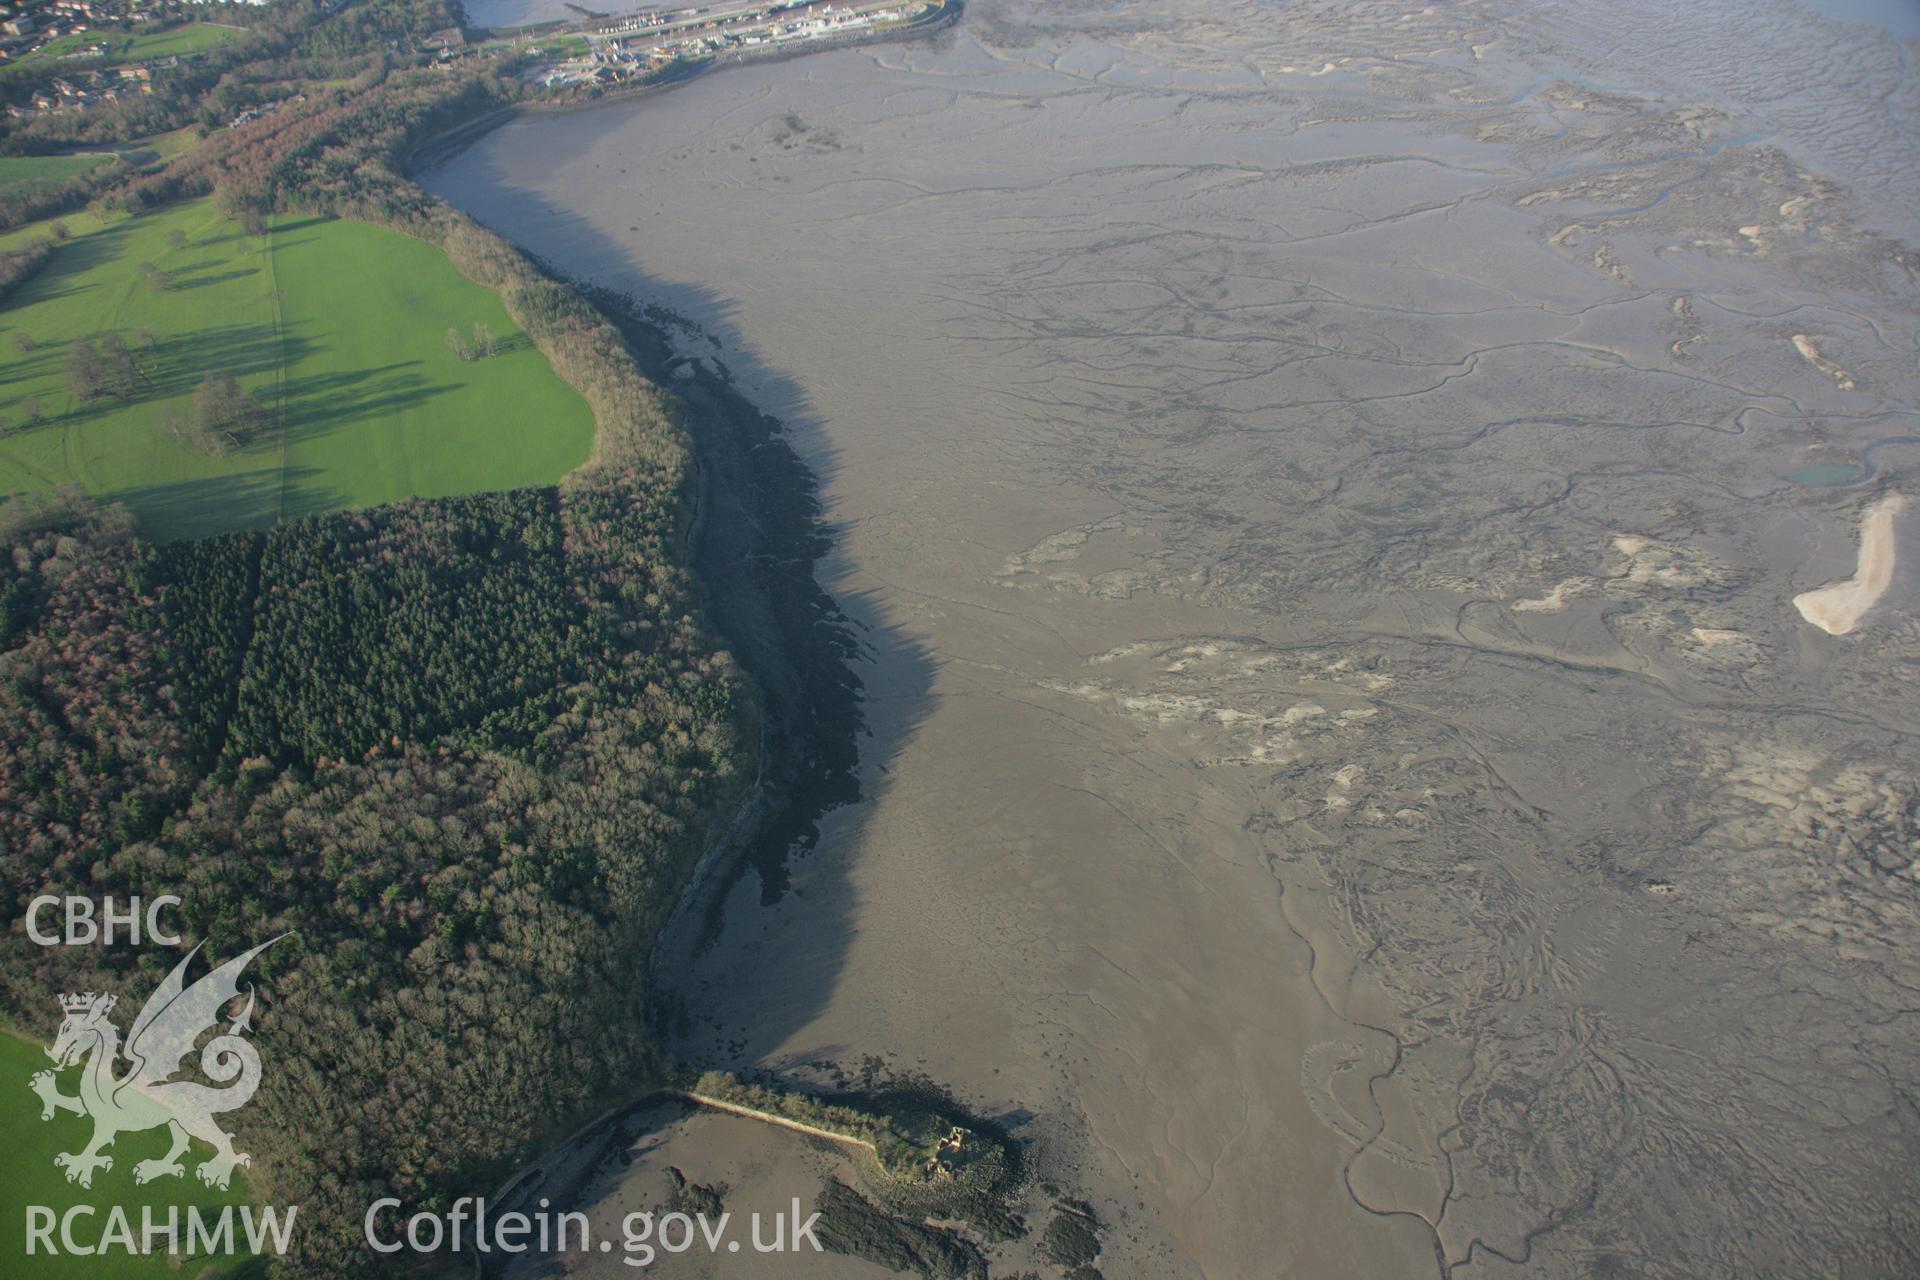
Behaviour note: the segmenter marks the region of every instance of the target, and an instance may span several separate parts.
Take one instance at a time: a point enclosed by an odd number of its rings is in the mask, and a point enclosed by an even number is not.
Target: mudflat
[[[1920,828],[1920,641],[1910,569],[1875,558],[1873,612],[1819,631],[1789,605],[1853,570],[1860,514],[1904,483],[1893,457],[1865,487],[1792,481],[1915,428],[1915,42],[1787,3],[1431,6],[979,1],[940,39],[726,71],[649,100],[511,122],[427,177],[430,188],[561,267],[670,311],[683,350],[777,415],[817,472],[836,542],[825,583],[863,631],[863,800],[832,811],[778,894],[749,876],[731,891],[717,936],[676,961],[688,1058],[793,1074],[874,1054],[932,1075],[1013,1130],[1112,1225],[1099,1266],[1108,1277],[1903,1274],[1920,1266],[1915,830]]]

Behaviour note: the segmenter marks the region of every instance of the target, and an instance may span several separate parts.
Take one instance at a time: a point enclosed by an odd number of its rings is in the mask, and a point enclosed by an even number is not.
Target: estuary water
[[[1914,488],[1914,451],[1885,451],[1868,485],[1814,488],[1787,478],[1915,430],[1919,258],[1911,245],[1920,115],[1914,40],[1788,2],[1458,5],[979,0],[947,35],[723,72],[655,98],[511,121],[427,177],[431,189],[554,263],[673,313],[680,344],[774,412],[817,472],[837,544],[823,578],[864,637],[863,801],[831,812],[781,895],[741,881],[715,940],[685,962],[688,1058],[794,1074],[875,1055],[936,1078],[1031,1142],[1042,1167],[1110,1223],[1101,1270],[1118,1277],[1911,1274],[1920,1262],[1915,830],[1920,828],[1920,641],[1913,551],[1859,630],[1829,637],[1795,613],[1793,596],[1852,573],[1861,512],[1884,491]]]

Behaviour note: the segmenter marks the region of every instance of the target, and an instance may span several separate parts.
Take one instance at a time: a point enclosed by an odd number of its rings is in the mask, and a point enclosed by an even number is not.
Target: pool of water
[[[1894,447],[1920,445],[1920,436],[1896,436],[1873,442],[1860,450],[1858,463],[1845,464],[1815,464],[1788,472],[1784,478],[1799,484],[1825,487],[1858,485],[1873,479],[1878,473],[1878,466],[1872,457],[1881,450]]]
[[[1811,486],[1828,487],[1854,484],[1866,478],[1868,472],[1860,466],[1852,464],[1819,464],[1796,469],[1787,473],[1785,478],[1795,483]]]
[[[1799,0],[1808,8],[1826,17],[1878,26],[1899,36],[1920,36],[1920,0]]]

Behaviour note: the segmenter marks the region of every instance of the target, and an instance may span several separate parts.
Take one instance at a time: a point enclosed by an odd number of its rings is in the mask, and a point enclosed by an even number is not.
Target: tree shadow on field
[[[185,277],[175,274],[169,287],[172,291],[189,291],[261,274],[261,269],[256,267],[231,270],[203,276]]]
[[[242,377],[278,370],[283,357],[290,362],[309,354],[313,345],[295,336],[283,338],[259,327],[238,325],[159,337],[150,352],[135,347],[135,356],[144,376],[134,395],[125,399],[107,396],[72,406],[61,420],[79,426],[102,415],[133,406],[188,394],[209,376],[220,374]],[[70,344],[62,344],[57,352],[35,353],[34,360],[63,361]],[[42,363],[38,372],[52,372]]]
[[[158,339],[152,354],[157,371],[150,384],[152,395],[173,395],[190,389],[212,374],[224,374],[239,377],[276,371],[284,361],[290,364],[312,353],[314,344],[296,335],[280,335],[269,329],[248,325],[233,325],[168,335]]]
[[[36,303],[57,300],[97,288],[99,284],[80,284],[79,278],[117,258],[128,233],[125,223],[90,233],[59,244],[46,264],[7,300],[8,311],[13,311]]]
[[[125,504],[137,517],[142,535],[157,541],[203,537],[244,528],[259,528],[273,523],[281,516],[284,492],[297,489],[303,504],[318,502],[339,504],[341,494],[319,490],[312,482],[319,473],[313,468],[283,468],[269,466],[229,475],[137,487],[112,494],[111,500]]]
[[[431,384],[415,370],[424,363],[416,360],[363,370],[311,375],[289,381],[284,388],[282,427],[289,441],[310,438],[361,419],[378,418],[420,405],[455,388],[450,384]]]
[[[223,374],[241,377],[278,370],[284,353],[289,361],[309,353],[312,345],[296,337],[283,338],[257,327],[236,325],[160,337],[149,350],[124,333],[140,371],[140,380],[130,397],[106,395],[73,404],[70,391],[63,383],[57,395],[69,405],[65,413],[50,415],[65,425],[82,426],[101,417],[133,407],[187,395],[209,376]],[[30,367],[22,376],[46,376],[63,368],[73,340],[38,349],[22,363]]]
[[[212,270],[231,265],[234,259],[230,257],[213,256],[194,262],[175,265],[167,269],[177,278],[183,277],[189,273]],[[190,252],[204,247],[202,243],[190,241],[181,252]]]
[[[0,365],[0,389],[16,399],[28,393],[25,383],[57,372],[64,357],[65,343],[51,345],[37,344],[33,351],[21,355],[15,360]],[[18,350],[9,344],[6,350]]]
[[[300,359],[312,346],[299,338],[279,338],[273,332],[245,324],[229,324],[223,328],[210,328],[158,338],[152,347],[143,347],[123,330],[116,330],[129,346],[141,376],[131,395],[104,395],[76,403],[70,390],[62,383],[58,395],[68,410],[49,417],[69,426],[83,426],[95,418],[189,393],[214,374],[231,374],[236,378],[276,370],[283,350],[287,359]],[[64,367],[75,340],[36,347],[32,356],[7,369],[21,368],[21,376],[49,376]]]
[[[187,247],[191,249],[205,249],[239,240],[245,240],[259,243],[258,238],[247,236],[244,232],[228,231],[202,238],[190,239]]]

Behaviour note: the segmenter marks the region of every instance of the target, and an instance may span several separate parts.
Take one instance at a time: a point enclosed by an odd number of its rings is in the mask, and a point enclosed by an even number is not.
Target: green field
[[[40,1046],[0,1030],[0,1141],[6,1142],[6,1160],[0,1170],[0,1258],[26,1259],[26,1205],[48,1206],[59,1216],[78,1203],[97,1207],[92,1218],[76,1219],[75,1235],[98,1241],[110,1205],[124,1207],[137,1234],[141,1226],[140,1205],[160,1206],[158,1221],[165,1222],[165,1205],[199,1206],[204,1214],[220,1205],[242,1203],[246,1189],[237,1176],[227,1192],[207,1187],[192,1175],[193,1167],[212,1150],[197,1143],[183,1160],[189,1169],[185,1177],[160,1179],[140,1187],[131,1173],[136,1161],[163,1156],[169,1144],[164,1129],[120,1136],[112,1146],[113,1168],[96,1174],[89,1190],[67,1182],[52,1160],[56,1154],[80,1150],[90,1138],[91,1121],[63,1111],[43,1122],[40,1099],[28,1088],[31,1076],[51,1065]],[[17,1273],[56,1280],[137,1280],[145,1276],[201,1276],[212,1258],[178,1267],[166,1257],[134,1258],[117,1253],[101,1257],[62,1255],[50,1257],[38,1253]],[[79,1067],[61,1073],[61,1092],[75,1094]],[[229,1276],[254,1269],[238,1260],[215,1273]]]
[[[76,175],[88,172],[117,158],[132,165],[145,167],[176,157],[190,148],[196,140],[196,130],[190,126],[126,143],[111,152],[81,152],[61,155],[0,157],[0,193],[31,187],[46,189],[57,187]],[[45,227],[16,228],[4,237],[7,246],[45,234]]]
[[[45,491],[68,482],[131,507],[150,537],[196,536],[329,510],[554,482],[585,459],[593,437],[592,412],[510,320],[496,294],[461,277],[433,245],[361,223],[279,218],[266,238],[248,237],[203,201],[108,224],[69,218],[74,235],[0,313],[0,411],[12,433],[0,441],[0,492]],[[273,425],[249,445],[225,456],[205,456],[169,438],[160,425],[164,408],[184,411],[201,379],[216,373],[232,374],[266,406]],[[118,331],[139,356],[143,383],[131,400],[74,401],[63,372],[71,339]],[[445,342],[449,328],[469,332],[476,321],[490,326],[502,349],[490,358],[464,362]],[[141,263],[150,262],[172,277],[158,292],[148,285]],[[44,421],[28,427],[21,402],[37,397]],[[167,234],[177,228],[189,238],[184,249],[170,248]],[[23,353],[16,338],[24,332],[34,345]]]
[[[69,179],[111,161],[113,157],[107,154],[90,153],[86,154],[31,157],[0,157],[0,190],[47,189],[58,187]]]
[[[17,227],[0,233],[0,252],[20,249],[35,240],[47,238],[52,227],[58,223],[77,235],[100,229],[105,225],[100,216],[88,210],[79,210],[67,215],[52,217]]]
[[[175,55],[183,56],[202,51],[246,34],[242,29],[218,24],[196,22],[160,31],[130,33],[93,31],[62,36],[26,57],[23,61],[58,61],[89,46],[104,46],[104,51],[99,57],[112,64],[135,62]]]

